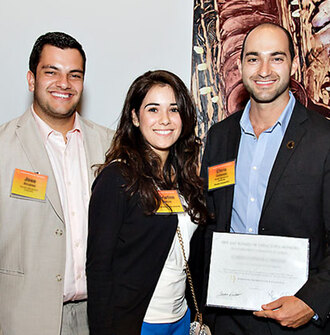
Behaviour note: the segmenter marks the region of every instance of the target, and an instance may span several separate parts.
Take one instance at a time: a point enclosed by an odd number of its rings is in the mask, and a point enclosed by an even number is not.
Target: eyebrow
[[[274,56],[280,55],[287,56],[287,54],[285,52],[281,51],[275,51],[277,52],[273,52],[269,55]],[[248,52],[244,55],[247,56],[259,56],[259,52]]]
[[[53,65],[46,65],[42,66],[42,69],[49,69],[58,70],[59,72],[59,68]],[[79,69],[72,69],[74,70],[70,70],[69,73],[76,73],[76,72],[84,74],[83,70]]]
[[[149,103],[145,105],[144,108],[148,107],[149,106],[160,106],[160,104],[158,103]],[[170,106],[177,106],[177,103],[171,103]]]

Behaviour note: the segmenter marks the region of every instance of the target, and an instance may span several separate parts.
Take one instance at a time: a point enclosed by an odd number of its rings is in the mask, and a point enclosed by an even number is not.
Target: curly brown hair
[[[113,161],[120,161],[124,163],[120,165],[124,177],[127,181],[126,190],[130,196],[139,191],[141,205],[147,215],[154,214],[159,207],[161,199],[158,193],[158,188],[165,190],[177,189],[187,202],[187,210],[193,222],[198,223],[205,223],[207,214],[204,200],[202,182],[198,174],[198,158],[201,142],[194,132],[197,120],[195,107],[189,92],[185,85],[179,77],[168,71],[158,70],[147,72],[136,79],[129,88],[124,104],[120,120],[110,148],[107,152],[105,163],[98,166],[97,172],[98,174]],[[161,160],[146,141],[138,128],[133,125],[132,111],[135,110],[137,117],[143,100],[150,89],[156,85],[164,86],[168,85],[173,89],[182,123],[182,130],[178,140],[171,147],[165,165],[161,168]]]

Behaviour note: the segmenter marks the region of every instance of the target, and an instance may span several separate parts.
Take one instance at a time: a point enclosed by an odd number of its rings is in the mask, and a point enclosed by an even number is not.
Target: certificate
[[[249,310],[261,310],[261,305],[271,302],[281,297],[294,295],[304,284],[307,280],[308,276],[309,250],[309,240],[304,238],[283,237],[275,236],[222,233],[214,232],[212,246],[207,297],[207,305],[221,307]]]

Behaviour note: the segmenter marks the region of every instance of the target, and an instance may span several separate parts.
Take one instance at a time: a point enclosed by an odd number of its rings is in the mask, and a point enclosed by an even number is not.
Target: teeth
[[[57,93],[53,92],[52,94],[53,96],[65,99],[65,98],[69,98],[70,95],[69,94]]]
[[[166,135],[172,132],[172,130],[155,130],[155,132],[162,135]]]
[[[273,80],[271,81],[256,81],[257,84],[270,84],[274,82]]]

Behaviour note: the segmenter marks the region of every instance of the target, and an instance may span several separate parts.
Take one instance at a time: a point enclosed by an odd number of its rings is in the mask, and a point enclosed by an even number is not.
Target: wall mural
[[[198,118],[198,135],[204,140],[209,127],[214,123],[243,108],[248,99],[248,95],[243,86],[236,62],[240,54],[242,44],[245,34],[256,25],[263,22],[272,22],[282,25],[291,33],[295,44],[295,51],[299,58],[300,65],[291,82],[291,89],[299,101],[310,109],[314,110],[330,118],[330,0],[215,0],[211,1],[203,0],[194,0],[194,17],[192,63],[192,92],[197,106]]]

